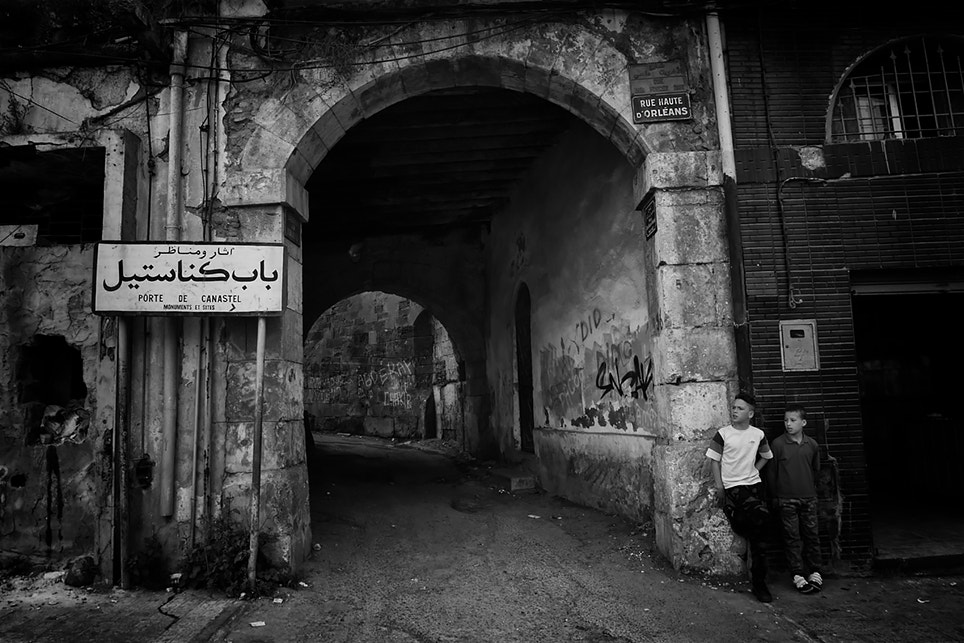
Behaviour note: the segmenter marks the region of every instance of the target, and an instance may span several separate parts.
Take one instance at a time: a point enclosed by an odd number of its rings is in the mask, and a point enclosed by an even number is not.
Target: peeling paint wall
[[[547,489],[577,501],[639,517],[645,516],[652,494],[650,456],[656,419],[652,396],[652,358],[648,324],[643,223],[633,198],[633,170],[610,144],[588,128],[578,124],[540,161],[508,208],[493,221],[491,274],[492,330],[489,357],[493,386],[493,413],[504,452],[518,448],[518,426],[514,364],[514,294],[524,282],[530,291],[536,452],[539,457],[540,481]]]

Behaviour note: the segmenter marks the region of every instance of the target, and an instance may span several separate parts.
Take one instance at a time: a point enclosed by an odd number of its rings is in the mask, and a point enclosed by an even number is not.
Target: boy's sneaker
[[[815,571],[808,576],[807,580],[810,584],[816,591],[820,591],[822,589],[823,581],[822,577],[820,573]]]
[[[818,591],[816,587],[810,583],[807,579],[800,575],[793,575],[793,583],[799,593],[808,594]]]
[[[762,582],[752,584],[752,592],[757,599],[761,602],[766,603],[772,602],[772,596],[766,584]]]

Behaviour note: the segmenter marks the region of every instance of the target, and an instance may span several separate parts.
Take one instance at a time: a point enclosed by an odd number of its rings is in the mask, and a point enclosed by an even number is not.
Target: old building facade
[[[774,127],[776,107],[762,115],[750,103],[762,95],[740,65],[755,66],[755,15],[707,13],[684,4],[584,9],[577,3],[300,3],[238,0],[205,6],[154,8],[110,5],[118,30],[97,41],[97,56],[78,56],[69,37],[52,43],[43,18],[22,10],[47,46],[27,55],[5,46],[0,91],[4,117],[0,153],[5,191],[23,194],[0,222],[3,290],[2,521],[5,548],[44,555],[94,554],[105,573],[120,582],[126,557],[154,535],[172,556],[202,538],[210,517],[225,514],[244,524],[252,479],[257,322],[249,316],[95,316],[91,310],[93,242],[136,241],[284,244],[285,310],[266,320],[261,528],[273,536],[269,556],[279,565],[297,568],[310,546],[304,412],[317,400],[342,401],[332,387],[359,375],[347,359],[336,383],[308,374],[321,318],[360,293],[380,292],[427,310],[452,345],[444,386],[458,402],[460,442],[469,454],[535,462],[543,488],[582,503],[655,523],[659,549],[675,566],[722,572],[740,569],[739,549],[714,501],[704,463],[705,440],[726,421],[729,399],[740,386],[754,386],[769,407],[804,398],[827,423],[824,438],[839,470],[843,528],[827,537],[852,557],[867,556],[866,499],[852,357],[820,346],[821,370],[787,377],[775,371],[772,332],[780,320],[817,319],[822,343],[833,326],[798,290],[786,291],[768,195],[779,185],[780,213],[793,240],[803,231],[801,194],[818,189],[802,178],[840,179],[827,160],[857,152],[815,133],[808,138]],[[863,56],[853,44],[826,52],[828,93]],[[820,406],[811,383],[842,382],[836,368],[850,371],[848,404]],[[821,265],[792,255],[794,289]],[[806,118],[815,123],[830,107],[808,97]],[[789,293],[803,301],[791,310],[766,306]],[[959,266],[960,252],[950,245],[941,267]],[[775,107],[784,93],[768,84],[764,93]],[[415,380],[395,390],[425,396]],[[421,401],[407,422],[426,421]],[[380,372],[368,355],[363,368]]]
[[[964,120],[961,29],[926,11],[896,19],[857,8],[833,7],[834,27],[828,30],[818,7],[765,9],[727,14],[727,45],[745,290],[740,297],[749,317],[748,348],[743,358],[771,430],[780,430],[782,404],[801,401],[812,412],[811,425],[825,449],[826,498],[823,524],[828,552],[851,561],[915,557],[892,537],[897,533],[926,533],[936,543],[930,553],[961,553],[964,545],[954,534],[964,469],[952,461],[959,445],[962,416],[954,401],[959,378],[952,365],[964,352],[952,326],[961,291],[964,155],[960,125]],[[941,445],[926,457],[919,449],[924,444]]]

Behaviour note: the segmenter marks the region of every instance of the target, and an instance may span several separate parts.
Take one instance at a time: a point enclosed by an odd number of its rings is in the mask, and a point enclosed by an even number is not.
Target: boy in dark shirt
[[[820,471],[819,447],[816,441],[804,434],[803,428],[806,424],[806,412],[803,406],[795,404],[786,407],[784,421],[786,432],[772,441],[773,460],[767,468],[768,487],[780,518],[787,561],[796,589],[802,593],[811,593],[821,590],[823,583],[821,572],[821,555],[818,534],[816,481]]]

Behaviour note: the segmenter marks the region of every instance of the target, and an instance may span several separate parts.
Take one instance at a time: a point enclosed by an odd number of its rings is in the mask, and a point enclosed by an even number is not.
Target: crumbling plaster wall
[[[2,396],[0,403],[0,464],[7,473],[0,485],[4,500],[0,509],[0,546],[6,551],[59,558],[92,553],[106,570],[111,558],[111,522],[112,433],[114,426],[115,323],[92,315],[90,304],[93,247],[80,245],[7,247],[0,246],[0,340]],[[117,65],[100,68],[58,68],[9,73],[0,80],[0,135],[9,146],[35,145],[40,149],[103,147],[107,153],[104,205],[104,235],[119,235],[122,229],[132,231],[147,189],[136,169],[142,163],[135,136],[147,129],[137,94],[141,88],[134,71]],[[18,380],[17,367],[39,336],[61,339],[80,355],[86,398],[73,401],[84,421],[68,428],[83,427],[69,435],[42,434],[39,444],[27,437],[39,427],[26,425],[19,392],[25,383]],[[53,370],[67,368],[66,363],[44,365]],[[119,132],[125,128],[134,132],[132,141]]]
[[[37,247],[0,247],[0,415],[0,466],[4,471],[0,485],[0,547],[23,554],[59,557],[94,552],[97,547],[97,526],[109,518],[106,500],[111,469],[110,440],[113,421],[112,385],[104,381],[114,360],[112,323],[93,316],[89,308],[92,248],[79,246]],[[26,383],[18,381],[17,367],[37,335],[63,337],[67,345],[79,351],[84,382],[88,392],[86,399],[76,400],[82,410],[90,414],[90,425],[71,435],[44,434],[36,442],[27,438],[40,427],[27,426],[19,392]],[[39,365],[52,370],[67,368],[67,363]],[[107,374],[103,369],[102,361],[107,363]]]
[[[136,97],[143,89],[133,70],[120,66],[108,66],[103,68],[56,68],[11,74],[1,80],[6,91],[0,91],[0,114],[4,114],[2,135],[38,133],[62,133],[79,132],[83,127],[95,130],[100,127],[120,128],[136,123],[132,130],[143,130],[143,106],[134,114],[134,121],[130,120],[130,115],[116,108]]]

